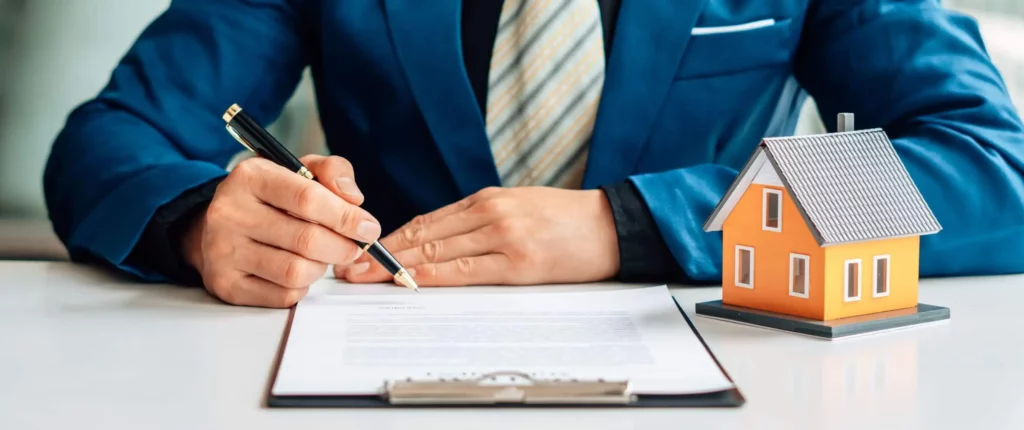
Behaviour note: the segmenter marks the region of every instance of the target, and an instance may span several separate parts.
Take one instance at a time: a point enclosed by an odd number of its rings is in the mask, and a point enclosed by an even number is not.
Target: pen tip
[[[410,288],[419,293],[419,289],[417,284],[409,274],[403,269],[396,273],[394,277],[397,282],[405,287]]]

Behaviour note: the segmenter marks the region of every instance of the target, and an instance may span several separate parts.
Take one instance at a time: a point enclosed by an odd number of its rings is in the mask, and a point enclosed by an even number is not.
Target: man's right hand
[[[206,211],[193,221],[182,243],[185,260],[198,270],[207,289],[218,298],[230,304],[280,308],[292,306],[305,295],[310,285],[325,274],[328,264],[348,265],[362,252],[352,239],[370,243],[378,239],[381,233],[380,224],[361,207],[363,196],[356,185],[351,164],[343,158],[311,155],[301,159],[321,183],[311,181],[262,158],[252,158],[239,163],[218,187]]]

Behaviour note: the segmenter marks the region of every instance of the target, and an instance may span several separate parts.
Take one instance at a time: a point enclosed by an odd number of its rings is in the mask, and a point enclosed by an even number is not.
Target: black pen
[[[288,169],[308,179],[316,181],[315,176],[290,152],[276,139],[241,109],[239,105],[233,104],[223,115],[227,131],[244,146],[256,154]],[[383,266],[394,278],[396,282],[418,292],[418,286],[406,270],[378,241],[369,244],[358,241],[353,241]]]

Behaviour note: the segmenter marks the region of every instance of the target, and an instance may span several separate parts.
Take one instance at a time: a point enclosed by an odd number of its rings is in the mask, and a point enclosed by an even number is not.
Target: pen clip
[[[254,153],[258,153],[255,148],[237,133],[230,124],[226,125],[226,129],[230,135],[231,135],[241,144]]]

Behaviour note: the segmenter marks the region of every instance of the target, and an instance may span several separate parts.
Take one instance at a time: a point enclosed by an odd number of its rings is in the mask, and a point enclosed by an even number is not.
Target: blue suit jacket
[[[999,75],[986,54],[975,23],[926,0],[626,0],[622,3],[583,187],[630,180],[636,184],[676,260],[690,280],[711,282],[720,278],[721,236],[701,231],[701,225],[762,136],[791,134],[806,93],[814,97],[828,124],[840,111],[857,113],[858,128],[884,127],[945,230],[922,240],[922,275],[987,274],[1024,271],[1024,132]],[[353,162],[368,210],[379,218],[387,232],[413,217],[499,183],[484,126],[460,56],[460,0],[331,1],[325,0],[178,0],[144,32],[113,73],[108,87],[72,113],[54,146],[45,177],[46,196],[55,230],[75,255],[91,254],[153,281],[161,276],[124,263],[154,211],[186,190],[224,174],[227,160],[241,149],[224,130],[220,113],[236,101],[262,123],[274,121],[308,65],[315,76],[320,113],[331,151]],[[693,31],[695,27],[727,27],[771,18],[776,24],[745,31]]]

